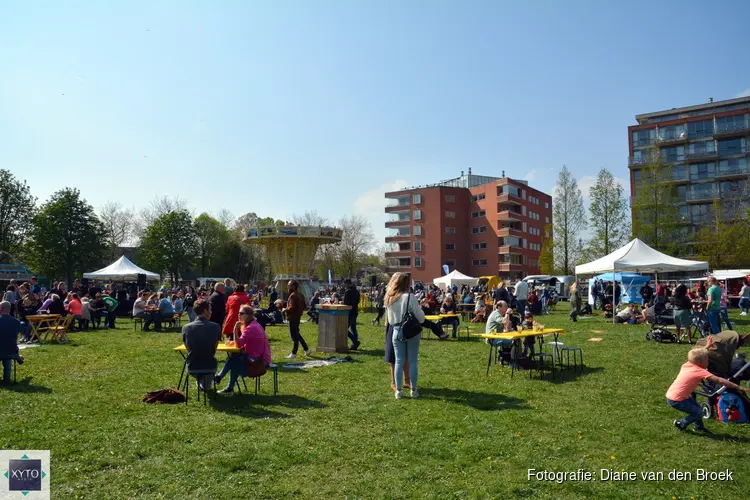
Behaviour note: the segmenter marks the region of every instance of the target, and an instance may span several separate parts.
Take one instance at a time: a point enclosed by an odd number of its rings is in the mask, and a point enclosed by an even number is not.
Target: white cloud
[[[536,181],[537,177],[537,170],[535,169],[531,169],[523,178],[523,180],[530,182]]]
[[[741,92],[736,95],[735,98],[748,97],[750,97],[750,88],[748,88]]]
[[[408,187],[408,183],[404,180],[396,180],[372,189],[363,193],[354,200],[354,210],[356,214],[361,215],[369,220],[376,238],[376,244],[380,245],[384,243],[384,239],[389,232],[385,229],[385,223],[387,220],[387,216],[385,212],[386,200],[384,196],[386,192],[396,191]]]

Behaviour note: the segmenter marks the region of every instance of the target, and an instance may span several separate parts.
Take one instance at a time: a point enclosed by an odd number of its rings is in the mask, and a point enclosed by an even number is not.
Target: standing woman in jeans
[[[407,308],[420,324],[425,323],[425,318],[420,306],[416,297],[409,293],[410,285],[410,275],[405,273],[395,273],[388,284],[384,300],[388,322],[392,327],[392,344],[395,354],[394,376],[396,388],[395,395],[396,399],[402,399],[403,375],[404,366],[408,358],[411,392],[411,397],[416,399],[419,395],[417,390],[418,374],[418,355],[420,340],[420,334],[409,339],[405,339],[401,330],[401,322]]]

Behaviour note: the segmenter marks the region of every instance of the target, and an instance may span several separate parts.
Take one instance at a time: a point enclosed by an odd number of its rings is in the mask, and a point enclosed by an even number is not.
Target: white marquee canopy
[[[159,280],[161,275],[142,269],[136,265],[126,257],[122,256],[118,260],[106,267],[97,271],[83,274],[83,277],[89,279],[113,279],[127,281],[136,281],[139,274],[145,274],[148,280]]]
[[[455,270],[448,274],[433,280],[434,284],[442,289],[454,286],[454,284],[458,286],[466,284],[467,285],[477,285],[478,278],[470,277],[456,270]]]
[[[652,273],[682,271],[695,271],[708,270],[708,262],[675,258],[660,252],[652,248],[637,238],[606,256],[589,263],[576,266],[576,275],[590,275],[608,272],[620,272],[629,271],[641,273]]]

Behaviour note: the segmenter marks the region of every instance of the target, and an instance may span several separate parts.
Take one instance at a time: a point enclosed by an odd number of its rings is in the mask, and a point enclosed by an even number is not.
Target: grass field
[[[570,328],[562,342],[584,348],[586,371],[557,381],[530,379],[525,371],[511,379],[509,369],[496,366],[485,376],[488,347],[481,341],[423,341],[420,354],[420,400],[395,400],[391,391],[387,365],[383,363],[383,330],[370,326],[371,314],[360,315],[361,351],[352,354],[354,362],[303,371],[280,370],[280,395],[273,398],[271,376],[263,380],[262,395],[221,396],[206,407],[192,399],[189,405],[150,405],[140,402],[145,392],[176,385],[182,361],[171,349],[182,341],[178,333],[135,333],[130,321],[120,320],[116,331],[73,333],[67,345],[51,344],[23,351],[27,361],[18,371],[24,382],[0,390],[0,449],[51,449],[52,498],[514,498],[747,498],[750,426],[707,423],[715,437],[678,432],[671,423],[678,413],[667,406],[663,395],[683,362],[689,346],[645,342],[645,326],[612,325],[598,318],[571,323],[563,312],[542,318],[546,325]],[[527,479],[527,468],[554,471],[595,471],[598,481],[541,482]],[[734,471],[733,482],[670,481],[667,474],[673,470],[694,472],[697,468]],[[601,481],[599,470],[665,473],[664,481]],[[290,348],[287,328],[273,327],[268,329],[275,363],[282,363]],[[303,334],[313,346],[317,337],[316,325],[303,324]],[[747,332],[750,322],[734,313],[738,331]],[[587,342],[588,337],[604,337],[601,343]]]

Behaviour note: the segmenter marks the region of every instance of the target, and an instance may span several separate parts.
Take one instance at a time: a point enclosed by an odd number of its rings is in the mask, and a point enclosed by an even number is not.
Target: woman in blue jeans
[[[395,273],[388,284],[384,300],[388,323],[393,326],[392,343],[395,353],[395,360],[394,374],[396,390],[395,399],[403,399],[403,371],[405,363],[408,360],[411,397],[416,399],[419,395],[417,390],[418,376],[418,356],[420,341],[420,334],[408,340],[404,337],[401,325],[404,314],[408,310],[420,324],[424,323],[425,319],[417,298],[409,292],[411,279],[407,273]]]

